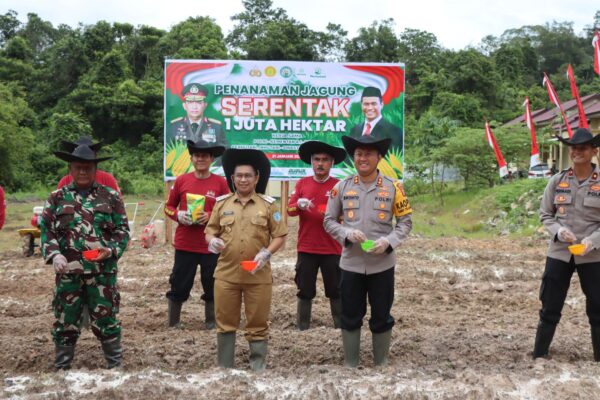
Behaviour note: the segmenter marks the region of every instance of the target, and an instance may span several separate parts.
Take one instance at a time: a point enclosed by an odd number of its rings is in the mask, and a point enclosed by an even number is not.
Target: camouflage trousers
[[[121,337],[121,324],[117,317],[120,300],[120,296],[117,285],[117,273],[108,273],[106,274],[66,274],[56,275],[56,286],[52,306],[56,320],[53,325],[52,334],[55,343],[59,345],[75,345],[80,333],[83,305],[87,304],[89,310],[92,332],[102,342]]]

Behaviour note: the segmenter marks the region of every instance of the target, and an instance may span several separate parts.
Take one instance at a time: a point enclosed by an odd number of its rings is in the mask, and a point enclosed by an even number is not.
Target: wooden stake
[[[165,243],[170,244],[172,240],[172,226],[173,220],[172,222],[171,218],[165,217]],[[172,183],[171,181],[165,181],[164,184],[164,190],[165,206],[168,199],[169,194]]]
[[[281,181],[281,213],[283,222],[287,225],[288,218],[287,211],[289,200],[289,181]]]

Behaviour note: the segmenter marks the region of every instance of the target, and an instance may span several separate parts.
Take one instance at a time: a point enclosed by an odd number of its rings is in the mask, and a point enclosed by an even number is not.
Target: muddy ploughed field
[[[344,368],[340,333],[333,327],[321,282],[313,308],[312,329],[301,332],[295,330],[296,299],[294,282],[295,246],[295,226],[293,221],[287,248],[273,257],[274,287],[267,372],[257,374],[250,372],[248,366],[248,346],[242,334],[238,332],[235,369],[226,371],[216,367],[216,333],[204,329],[198,276],[191,299],[184,306],[182,315],[183,329],[166,328],[166,292],[174,253],[170,246],[157,246],[145,251],[136,242],[120,262],[121,313],[125,366],[122,371],[106,371],[99,344],[90,331],[84,331],[78,343],[73,369],[66,373],[54,373],[52,367],[54,349],[50,334],[53,273],[39,258],[23,258],[17,250],[0,253],[0,367],[2,374],[1,398],[80,398],[84,395],[109,399],[155,398],[282,399],[381,399],[399,398],[418,399],[523,399],[591,399],[600,397],[600,367],[593,362],[591,344],[583,294],[575,276],[563,313],[563,317],[551,348],[552,359],[532,361],[530,357],[539,307],[538,292],[545,254],[544,240],[516,241],[512,239],[470,240],[454,238],[428,239],[413,237],[397,251],[396,292],[393,314],[397,321],[393,331],[390,366],[375,369],[372,364],[371,337],[365,324],[362,331],[361,368],[353,370]]]

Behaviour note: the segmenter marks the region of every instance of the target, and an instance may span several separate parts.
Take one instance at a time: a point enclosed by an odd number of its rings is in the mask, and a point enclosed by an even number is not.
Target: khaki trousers
[[[272,284],[249,284],[228,282],[220,279],[215,279],[214,290],[215,311],[216,317],[217,333],[235,332],[239,327],[240,323],[242,300],[244,305],[246,321],[245,333],[245,337],[249,342],[267,340],[268,338],[268,319],[270,314],[270,310],[272,293]]]

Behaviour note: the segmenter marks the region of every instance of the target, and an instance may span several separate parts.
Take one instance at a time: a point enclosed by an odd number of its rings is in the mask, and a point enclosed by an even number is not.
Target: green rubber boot
[[[217,350],[218,366],[224,368],[234,368],[234,362],[235,350],[236,332],[227,332],[225,333],[217,333]]]
[[[360,328],[353,331],[350,331],[342,329],[342,335],[344,354],[344,365],[347,367],[353,368],[357,367],[359,363],[360,345],[360,334],[361,330]]]
[[[391,335],[392,329],[382,333],[373,333],[372,336],[374,363],[377,366],[384,366],[388,364],[388,360],[390,345]]]

